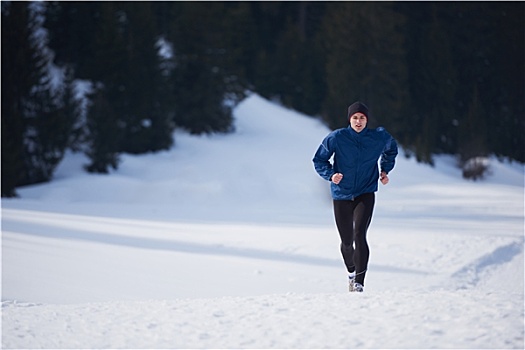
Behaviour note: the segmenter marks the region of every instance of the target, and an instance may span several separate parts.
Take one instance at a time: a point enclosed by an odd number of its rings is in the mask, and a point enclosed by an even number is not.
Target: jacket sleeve
[[[381,171],[387,173],[387,174],[394,168],[395,164],[395,159],[398,153],[398,149],[396,140],[389,134],[387,133],[388,137],[387,142],[383,151],[381,157],[380,163]]]
[[[334,174],[334,170],[330,160],[335,151],[334,144],[334,136],[332,132],[325,138],[317,150],[314,156],[313,161],[314,167],[317,173],[325,180],[330,181],[333,174]]]

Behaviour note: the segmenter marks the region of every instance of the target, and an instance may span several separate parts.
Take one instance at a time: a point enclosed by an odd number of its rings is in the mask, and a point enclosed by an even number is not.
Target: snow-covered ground
[[[19,189],[20,199],[2,199],[2,348],[477,348],[524,348],[524,166],[491,160],[491,174],[485,181],[471,182],[463,180],[451,157],[438,157],[435,169],[399,155],[389,186],[380,185],[373,222],[368,233],[371,255],[364,294],[347,293],[347,277],[339,253],[339,241],[332,214],[328,183],[317,176],[310,159],[329,130],[315,119],[298,114],[253,95],[235,108],[236,134],[194,137],[177,131],[175,147],[167,152],[138,156],[124,155],[119,169],[110,175],[86,174],[81,168],[87,161],[81,154],[67,154],[51,183]]]

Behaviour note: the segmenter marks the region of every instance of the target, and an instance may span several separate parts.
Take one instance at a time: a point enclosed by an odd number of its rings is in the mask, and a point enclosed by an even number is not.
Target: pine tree
[[[315,115],[319,113],[325,92],[323,53],[316,36],[326,4],[319,2],[251,2],[250,7],[250,17],[255,27],[249,33],[251,45],[258,44],[251,51],[252,59],[246,63],[247,78],[253,90],[266,98],[279,101],[286,106],[308,114]]]
[[[87,138],[87,147],[86,154],[92,162],[84,167],[88,172],[108,173],[110,168],[116,169],[119,163],[120,145],[124,133],[123,128],[125,122],[121,117],[123,112],[121,105],[127,103],[123,97],[124,87],[121,82],[126,73],[122,68],[124,61],[124,43],[123,34],[118,28],[116,3],[106,2],[100,5],[100,12],[97,16],[98,20],[94,41],[91,45],[95,49],[93,53],[93,67],[89,67],[90,77],[94,82],[94,90],[90,96],[90,105],[86,120]]]
[[[408,101],[408,92],[406,88],[407,72],[404,44],[401,28],[404,20],[403,16],[396,12],[391,3],[377,3],[348,2],[344,3],[329,3],[323,28],[322,39],[326,52],[326,72],[327,92],[322,114],[330,127],[334,128],[347,126],[346,111],[348,105],[355,101],[359,100],[369,105],[371,116],[370,121],[371,127],[378,122],[388,127],[395,126],[401,116]]]
[[[458,111],[457,95],[458,81],[456,67],[454,60],[452,41],[447,28],[449,24],[447,11],[434,3],[429,4],[416,4],[412,6],[406,5],[405,12],[408,18],[407,28],[408,46],[407,54],[409,70],[409,85],[412,102],[410,112],[410,117],[405,125],[407,132],[402,141],[408,149],[415,154],[418,161],[433,164],[433,154],[453,152],[456,147],[456,126],[461,116]]]
[[[54,63],[60,67],[68,66],[74,73],[74,77],[78,79],[93,80],[100,80],[100,68],[96,62],[95,57],[97,53],[95,46],[98,33],[98,29],[101,24],[102,8],[103,2],[97,1],[73,2],[51,1],[45,2],[46,8],[44,26],[48,31],[49,41],[49,47],[54,51]]]
[[[173,4],[173,22],[169,32],[166,36],[168,41],[173,44],[175,54],[173,59],[175,68],[172,72],[170,90],[173,97],[174,119],[177,126],[195,134],[218,132],[231,132],[233,128],[232,103],[226,103],[228,99],[235,103],[243,94],[242,85],[230,83],[235,80],[235,72],[231,71],[228,55],[233,54],[227,36],[223,35],[224,25],[223,17],[227,14],[223,3],[215,3],[183,2]]]
[[[74,72],[70,65],[65,65],[63,72],[63,82],[60,88],[61,101],[61,106],[66,117],[69,123],[69,128],[70,132],[68,136],[68,147],[74,151],[80,151],[82,148],[85,129],[83,123],[85,119],[85,116],[81,106],[81,102],[77,97]]]
[[[322,51],[322,47],[317,40],[317,36],[311,33],[311,22],[315,22],[315,18],[311,13],[316,10],[322,13],[324,5],[320,9],[318,3],[298,2],[291,8],[286,21],[286,25],[278,35],[275,46],[275,50],[268,60],[268,73],[264,80],[268,79],[272,85],[270,97],[279,99],[284,105],[310,115],[315,115],[319,113],[325,96],[325,83],[324,76],[325,68]]]
[[[525,26],[523,20],[525,16],[525,2],[497,2],[490,4],[490,11],[487,11],[490,19],[484,23],[490,23],[494,33],[494,47],[488,62],[495,68],[490,78],[491,95],[487,97],[485,106],[486,114],[485,123],[491,126],[488,135],[488,144],[490,144],[495,155],[502,157],[507,157],[525,163]],[[493,123],[495,115],[500,117],[497,123]]]
[[[31,89],[35,82],[34,72],[29,69],[22,69],[23,66],[32,67],[33,59],[32,55],[33,51],[30,44],[29,14],[27,4],[16,4],[8,2],[1,2],[2,50],[2,74],[1,78],[2,90],[1,116],[2,136],[2,170],[1,174],[2,196],[11,197],[16,195],[16,187],[19,183],[23,165],[24,100],[29,94]]]
[[[33,3],[14,2],[7,4],[2,3],[2,84],[2,196],[16,196],[15,186],[38,183],[50,180],[56,167],[62,158],[68,143],[72,122],[59,103],[60,96],[52,89],[49,73],[49,59],[44,50],[45,42],[40,42],[36,34],[40,24],[38,9]]]
[[[147,2],[125,3],[121,6],[121,15],[119,27],[124,34],[124,40],[123,65],[118,69],[124,72],[119,78],[120,87],[123,91],[120,100],[120,117],[125,125],[120,151],[130,153],[138,153],[153,152],[169,148],[173,141],[172,137],[173,125],[167,104],[166,83],[161,74],[161,67],[156,45],[157,38],[151,4]]]
[[[119,154],[123,152],[134,153],[152,152],[169,148],[173,142],[173,123],[168,104],[166,89],[166,79],[162,75],[161,62],[158,52],[157,44],[159,37],[150,3],[115,2],[96,2],[94,3],[53,3],[49,5],[47,24],[51,33],[52,48],[56,51],[56,63],[73,69],[77,78],[89,80],[95,87],[90,105],[93,111],[87,113],[86,129],[87,153],[92,162],[85,167],[89,171],[105,173],[118,166]],[[85,40],[80,48],[76,39],[65,31],[76,33]],[[112,140],[99,140],[94,138],[108,137]],[[87,21],[86,27],[81,26]]]
[[[120,154],[119,150],[122,137],[122,131],[115,116],[115,112],[106,91],[103,87],[99,87],[91,96],[92,105],[89,109],[87,121],[87,131],[88,147],[85,153],[92,162],[84,167],[89,172],[100,173],[104,174],[109,172],[110,168],[117,169],[120,159]]]

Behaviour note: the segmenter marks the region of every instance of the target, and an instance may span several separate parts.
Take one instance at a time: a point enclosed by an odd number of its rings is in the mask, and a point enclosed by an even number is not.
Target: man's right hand
[[[331,181],[335,184],[339,184],[343,177],[343,174],[339,173],[336,173],[332,175]]]

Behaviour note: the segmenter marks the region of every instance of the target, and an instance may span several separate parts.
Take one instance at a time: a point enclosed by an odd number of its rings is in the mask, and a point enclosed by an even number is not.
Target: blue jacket
[[[322,178],[330,181],[333,174],[342,172],[343,178],[338,185],[331,183],[331,192],[333,200],[352,200],[359,195],[377,191],[379,176],[378,160],[381,159],[380,164],[381,170],[388,174],[394,167],[398,149],[396,141],[384,128],[371,129],[365,128],[359,134],[350,127],[333,131],[325,138],[315,154],[313,161],[315,169]],[[333,155],[333,166],[330,160]]]

